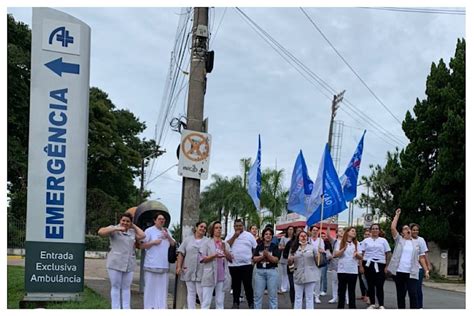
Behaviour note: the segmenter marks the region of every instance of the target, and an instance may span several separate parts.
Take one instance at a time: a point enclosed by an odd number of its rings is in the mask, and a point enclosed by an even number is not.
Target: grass
[[[61,302],[50,302],[46,304],[45,308],[52,309],[109,309],[110,305],[108,301],[89,288],[85,287],[83,292],[81,301]],[[24,286],[24,267],[14,266],[7,266],[7,309],[19,309],[19,301],[23,299],[25,293]],[[35,308],[32,303],[28,308]]]
[[[444,283],[461,284],[465,284],[465,281],[461,279],[452,279],[443,277],[440,275],[435,271],[430,271],[430,280],[431,282],[440,283]]]

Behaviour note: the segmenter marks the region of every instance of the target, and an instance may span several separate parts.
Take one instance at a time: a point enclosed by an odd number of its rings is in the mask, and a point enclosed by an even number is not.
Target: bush
[[[99,237],[101,236],[95,235],[86,235],[85,238],[85,243],[86,251],[109,251],[109,238]]]

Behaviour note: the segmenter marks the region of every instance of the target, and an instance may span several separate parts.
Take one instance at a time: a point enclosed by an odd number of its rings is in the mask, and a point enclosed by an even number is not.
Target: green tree
[[[27,167],[29,106],[30,77],[31,33],[27,25],[20,22],[16,22],[12,16],[8,14],[7,19],[7,100],[8,104],[7,111],[7,182],[7,187],[9,192],[10,204],[10,211],[14,213],[16,218],[22,221],[26,220]]]
[[[421,226],[423,235],[445,247],[465,247],[465,101],[465,39],[458,40],[455,54],[448,65],[441,59],[438,64],[433,63],[426,84],[426,99],[421,100],[417,99],[413,108],[413,113],[407,112],[402,128],[409,141],[407,148],[388,155],[387,164],[384,168],[378,166],[372,169],[372,174],[368,177],[374,197],[368,199],[363,195],[359,202],[362,205],[369,205],[392,217],[396,206],[403,209],[401,223],[418,222]]]
[[[108,225],[116,220],[116,214],[121,213],[130,207],[137,204],[138,190],[134,185],[135,178],[139,175],[142,159],[156,151],[157,147],[153,140],[140,139],[138,135],[144,131],[146,127],[144,123],[139,121],[130,111],[117,109],[108,97],[106,93],[98,88],[90,88],[89,110],[88,169],[86,231],[95,233],[100,226]],[[29,115],[31,40],[31,31],[26,24],[16,22],[12,16],[8,15],[8,117],[8,134],[7,143],[8,151],[7,178],[8,196],[10,200],[9,213],[23,222],[26,220],[26,205]]]
[[[287,208],[288,190],[283,189],[284,173],[284,169],[266,169],[262,174],[261,204],[262,208],[269,209],[270,215],[266,220],[271,224],[275,224],[276,218],[282,214]]]
[[[169,230],[174,240],[175,239],[177,241],[181,241],[182,243],[181,239],[182,235],[181,234],[181,225],[176,223],[173,223]]]

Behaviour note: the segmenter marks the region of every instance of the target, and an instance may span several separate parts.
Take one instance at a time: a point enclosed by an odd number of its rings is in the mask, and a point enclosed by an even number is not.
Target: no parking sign
[[[208,178],[211,141],[211,136],[210,134],[189,130],[183,130],[179,151],[179,155],[178,174],[184,177],[204,180]]]

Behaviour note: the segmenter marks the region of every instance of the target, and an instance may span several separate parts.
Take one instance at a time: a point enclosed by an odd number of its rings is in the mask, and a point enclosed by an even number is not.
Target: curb
[[[462,293],[466,293],[466,285],[464,284],[449,283],[445,283],[427,282],[426,281],[422,284],[426,287],[437,289],[439,289],[449,291]]]

